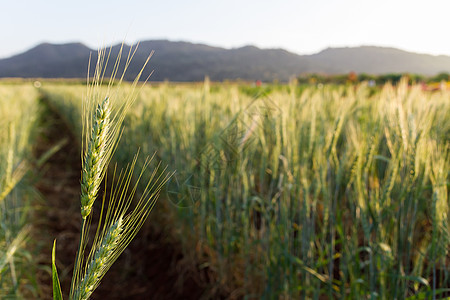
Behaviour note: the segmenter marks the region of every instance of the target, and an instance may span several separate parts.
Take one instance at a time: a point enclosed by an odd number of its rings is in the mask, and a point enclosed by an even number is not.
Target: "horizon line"
[[[35,45],[10,55],[0,57],[0,60],[11,58],[13,57],[29,51],[41,45],[47,44],[52,45],[61,45],[80,44],[94,51],[103,48],[108,48],[123,44],[127,46],[136,46],[138,43],[156,41],[165,41],[175,43],[187,43],[195,45],[202,45],[215,48],[230,50],[234,50],[249,47],[254,47],[261,50],[283,50],[296,55],[303,56],[308,56],[317,54],[330,49],[346,49],[370,47],[377,48],[399,50],[405,52],[422,55],[428,55],[436,57],[447,56],[445,57],[450,57],[450,55],[444,54],[434,54],[423,52],[418,52],[398,47],[387,45],[364,44],[352,45],[330,45],[315,52],[300,53],[286,48],[278,47],[261,47],[250,43],[237,46],[228,47],[211,44],[204,42],[198,42],[180,39],[156,38],[152,39],[141,39],[132,43],[122,42],[112,42],[107,46],[103,47],[93,48],[85,42],[73,40],[74,41],[57,42],[53,42],[45,40],[34,44]]]

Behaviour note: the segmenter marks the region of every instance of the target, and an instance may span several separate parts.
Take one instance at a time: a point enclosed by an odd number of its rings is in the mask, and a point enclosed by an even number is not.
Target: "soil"
[[[78,243],[81,221],[79,209],[80,175],[80,168],[81,164],[79,143],[63,120],[49,108],[44,98],[42,101],[45,118],[43,128],[46,128],[39,138],[35,152],[38,157],[51,147],[62,140],[67,139],[65,146],[51,157],[40,171],[36,185],[39,192],[42,196],[37,206],[34,215],[34,224],[33,239],[39,241],[40,250],[36,258],[39,265],[37,275],[41,299],[52,299],[52,293],[50,269],[51,255],[51,248],[56,238],[56,262],[63,292],[64,298],[68,299],[73,268],[73,264]],[[91,299],[193,299],[208,298],[205,294],[205,289],[195,272],[183,270],[183,258],[180,245],[161,230],[156,231],[148,220],[136,237],[107,273],[99,286],[93,294]],[[158,210],[157,205],[149,218]]]

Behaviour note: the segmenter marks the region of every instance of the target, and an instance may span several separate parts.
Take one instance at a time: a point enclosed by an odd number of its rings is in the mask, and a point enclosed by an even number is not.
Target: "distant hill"
[[[339,74],[354,71],[358,73],[378,74],[407,72],[428,75],[433,75],[442,72],[450,72],[450,57],[413,53],[391,48],[367,46],[348,48],[329,48],[312,55],[298,55],[282,49],[262,49],[252,46],[230,49],[186,42],[176,42],[164,40],[141,41],[129,70],[127,79],[132,79],[136,74],[150,52],[156,50],[144,77],[154,70],[151,80],[158,81],[167,79],[173,81],[201,81],[207,75],[213,80],[239,79],[271,81],[275,79],[285,81],[292,76],[307,73]],[[86,76],[88,61],[91,53],[95,60],[97,54],[95,50],[90,49],[81,43],[59,44],[44,43],[37,46],[23,53],[4,59],[0,59],[0,77],[20,77],[67,78],[82,78]],[[112,47],[112,58],[119,52],[120,44]],[[124,45],[125,53],[129,50],[130,46]]]
[[[408,52],[393,48],[378,47],[372,46],[361,46],[363,47],[345,48],[329,48],[322,51],[309,57],[312,64],[317,71],[331,74],[342,73],[353,71],[357,73],[383,74],[390,73],[414,73],[426,75],[434,75],[441,72],[450,72],[450,56],[437,56]]]
[[[59,45],[45,43],[37,46],[23,53],[13,56],[9,58],[0,60],[0,77],[39,77],[50,78],[54,77],[73,78],[86,76],[87,64],[91,50],[81,43],[75,43]]]

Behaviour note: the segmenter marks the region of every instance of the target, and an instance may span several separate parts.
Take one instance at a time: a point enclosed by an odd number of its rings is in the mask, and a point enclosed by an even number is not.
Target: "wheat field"
[[[168,172],[175,172],[161,188],[159,200],[150,217],[150,228],[164,230],[167,239],[178,241],[185,262],[182,266],[201,274],[202,298],[213,298],[219,295],[232,299],[424,299],[444,297],[450,293],[449,175],[450,165],[450,93],[446,91],[429,92],[403,81],[397,85],[370,87],[364,83],[356,85],[301,85],[294,81],[287,84],[270,84],[260,87],[239,83],[216,83],[206,80],[202,83],[150,83],[136,90],[136,100],[124,117],[120,140],[111,159],[121,169],[134,160],[137,148],[141,154],[134,162],[137,169],[147,165],[150,175],[158,177]],[[16,86],[21,94],[11,94],[11,88],[0,83],[1,103],[25,101],[32,103],[7,111],[1,106],[0,113],[19,123],[32,120],[19,115],[23,107],[33,108],[40,96],[61,117],[81,143],[84,131],[82,102],[86,94],[86,85],[44,81],[38,89],[26,84]],[[3,192],[12,173],[9,159],[12,136],[16,144],[29,150],[14,150],[16,168],[21,158],[29,155],[35,141],[28,131],[32,123],[23,124],[16,128],[7,121],[0,124],[2,128],[0,171]],[[28,278],[24,277],[20,288],[19,272],[12,272],[11,261],[21,261],[20,251],[11,255],[9,249],[15,239],[1,235],[1,254],[7,268],[2,268],[2,287],[16,287],[11,292],[23,293]],[[148,183],[130,175],[138,195],[144,194]],[[120,91],[115,94],[116,99],[126,98],[134,88],[124,82]],[[1,203],[3,223],[7,223],[14,209]],[[8,199],[20,192],[27,182],[24,178],[8,195]],[[111,229],[122,218],[111,218]],[[19,230],[29,230],[24,218]],[[34,109],[29,115],[38,117],[42,112]],[[12,231],[15,225],[9,223],[4,226]],[[112,235],[105,230],[103,238]],[[98,86],[100,92],[109,87]],[[150,163],[145,157],[154,155]],[[168,166],[153,172],[159,166]]]

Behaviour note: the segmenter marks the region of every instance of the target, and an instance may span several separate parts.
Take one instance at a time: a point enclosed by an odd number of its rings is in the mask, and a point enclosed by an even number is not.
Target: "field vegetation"
[[[38,202],[31,200],[38,198],[32,183],[32,177],[30,173],[40,163],[32,158],[32,152],[38,132],[37,127],[39,115],[38,92],[29,84],[1,84],[0,89],[0,298],[13,298],[25,296],[36,297],[37,286],[33,275],[33,260],[31,256],[32,242],[30,238],[33,229],[30,223],[32,207]]]
[[[450,95],[448,91],[426,92],[418,85],[409,85],[405,79],[395,86],[370,87],[366,82],[355,85],[300,85],[294,81],[287,85],[253,86],[229,83],[217,84],[206,80],[202,83],[183,84],[161,83],[148,85],[139,90],[136,101],[125,117],[122,135],[112,160],[122,167],[133,160],[137,147],[143,155],[137,158],[136,167],[147,165],[146,155],[156,154],[149,168],[156,167],[158,162],[176,172],[163,188],[159,202],[151,215],[151,227],[164,231],[167,237],[180,243],[183,260],[181,274],[195,272],[202,283],[204,298],[213,298],[220,294],[230,298],[261,299],[290,298],[311,299],[426,299],[443,297],[450,294],[449,174],[450,164]],[[84,85],[43,82],[39,91],[46,101],[65,121],[80,140],[83,134],[82,98],[86,90]],[[21,136],[22,129],[16,128],[1,136],[2,150],[0,164],[1,178],[7,183],[12,174],[7,163],[11,137],[31,149],[33,144],[32,135]],[[10,99],[36,99],[37,90],[28,87]],[[2,254],[7,252],[17,234],[1,236]],[[127,96],[132,88],[124,84],[117,99]],[[3,206],[1,216],[14,213],[14,207]],[[136,194],[145,192],[146,182],[140,181]],[[24,220],[16,231],[27,230]],[[19,162],[22,152],[13,150]],[[21,193],[14,199],[27,200]],[[8,286],[18,286],[11,282],[1,282]]]

